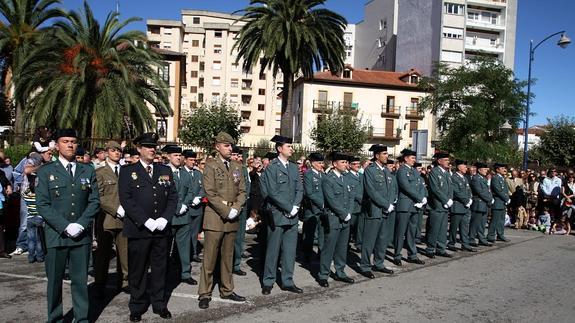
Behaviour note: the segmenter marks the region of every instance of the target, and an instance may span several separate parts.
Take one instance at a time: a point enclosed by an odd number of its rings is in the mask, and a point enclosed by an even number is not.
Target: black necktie
[[[147,172],[150,177],[152,176],[152,168],[149,164],[146,168]]]
[[[225,166],[228,171],[229,171],[229,162],[228,161],[224,161]]]
[[[179,180],[180,179],[179,174],[179,170],[175,170],[177,171],[174,171],[174,176]]]
[[[117,164],[114,168],[114,172],[117,178],[119,175],[118,166]]]
[[[71,177],[74,177],[72,170],[72,165],[70,162],[67,166],[67,169]]]

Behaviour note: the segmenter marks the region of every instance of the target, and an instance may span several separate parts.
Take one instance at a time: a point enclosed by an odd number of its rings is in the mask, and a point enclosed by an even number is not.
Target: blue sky
[[[573,78],[575,71],[575,1],[571,0],[519,0],[516,42],[515,67],[516,78],[526,80],[528,73],[529,41],[533,39],[535,44],[549,35],[558,31],[565,30],[574,43],[565,49],[556,46],[559,36],[547,41],[539,47],[535,53],[535,60],[533,64],[532,77],[537,79],[537,83],[531,88],[536,97],[530,109],[537,115],[531,118],[530,124],[545,124],[547,118],[563,114],[575,117],[574,109],[575,85]],[[134,16],[146,19],[180,19],[180,9],[199,9],[226,12],[232,12],[243,8],[250,2],[247,0],[120,0],[120,11],[123,19]],[[343,15],[351,23],[355,23],[361,20],[363,16],[363,0],[327,0],[327,7]],[[116,10],[116,0],[90,0],[90,5],[98,18],[103,19],[110,10]],[[83,0],[62,0],[64,7],[68,9],[77,9],[82,6]],[[133,23],[133,28],[145,30],[145,22]]]

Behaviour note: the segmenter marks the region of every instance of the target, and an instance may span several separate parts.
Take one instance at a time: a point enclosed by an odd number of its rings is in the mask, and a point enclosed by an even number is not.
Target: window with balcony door
[[[220,45],[214,45],[214,54],[221,54],[222,52],[222,46]]]
[[[390,138],[394,137],[394,120],[392,119],[386,119],[385,122],[385,130],[384,128],[385,133],[385,137]]]
[[[349,92],[344,92],[344,101],[343,99],[344,108],[350,109],[352,108],[353,98],[353,93]]]
[[[161,79],[168,84],[169,84],[170,80],[169,69],[169,64],[162,64],[162,66],[158,69],[158,73]]]
[[[212,69],[215,70],[221,70],[221,61],[213,61]]]
[[[395,111],[395,96],[387,96],[386,99],[386,113],[398,113],[398,111]]]
[[[220,77],[213,77],[212,80],[212,85],[215,86],[219,86],[221,85],[221,81]]]
[[[204,78],[202,77],[203,78],[199,78],[199,87],[204,87]]]
[[[417,130],[418,128],[418,121],[414,120],[412,120],[411,122],[410,120],[409,137],[412,138],[412,132]]]
[[[239,87],[239,79],[235,78],[233,78],[232,80],[231,78],[230,85],[232,88],[236,88]]]
[[[463,15],[464,13],[464,5],[460,4],[450,3],[446,2],[444,5],[444,13],[458,15]]]
[[[198,96],[198,102],[203,103],[204,95],[203,93],[199,93]]]
[[[318,104],[320,108],[326,108],[327,106],[328,96],[328,92],[326,91],[320,91],[322,90],[318,91]]]

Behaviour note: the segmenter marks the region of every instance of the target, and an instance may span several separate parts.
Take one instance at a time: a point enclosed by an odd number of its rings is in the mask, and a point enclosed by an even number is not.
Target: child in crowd
[[[37,213],[35,189],[37,182],[36,172],[42,163],[42,157],[36,153],[32,153],[25,166],[25,177],[24,181],[28,184],[24,186],[27,188],[21,192],[21,195],[26,204],[27,210],[27,229],[28,259],[29,263],[40,262],[44,262],[44,250],[43,252],[40,236],[40,232],[43,228],[44,224],[43,218]]]
[[[542,214],[539,215],[538,225],[539,227],[539,231],[546,233],[549,233],[552,224],[551,223],[551,216],[547,207],[545,207]]]
[[[52,134],[50,130],[45,126],[41,126],[36,129],[33,139],[33,151],[35,152],[42,153],[55,147],[55,142],[51,138]]]
[[[571,231],[571,227],[567,215],[563,214],[560,218],[559,220],[554,222],[550,231],[550,234],[561,235],[569,235]]]

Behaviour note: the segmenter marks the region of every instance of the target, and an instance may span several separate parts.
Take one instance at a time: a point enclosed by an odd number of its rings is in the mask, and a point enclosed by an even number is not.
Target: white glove
[[[504,204],[509,205],[511,201],[509,200]]]
[[[422,208],[424,204],[422,203],[418,203],[414,204],[415,207],[419,209],[421,209]]]
[[[239,213],[238,210],[237,210],[233,208],[232,207],[228,215],[228,219],[231,220],[232,220],[237,217]]]
[[[344,222],[346,222],[350,220],[351,218],[351,214],[348,214],[344,220]]]
[[[453,205],[453,200],[451,199],[449,199],[446,204],[449,208],[450,207]]]
[[[75,223],[71,223],[66,227],[65,231],[70,237],[74,238],[81,234],[84,229],[80,224]]]
[[[164,230],[168,223],[168,222],[165,218],[161,217],[157,219],[156,218],[155,222],[157,226],[156,228],[159,232],[160,231]]]
[[[424,205],[428,203],[426,202],[428,202],[426,197],[424,197],[421,202],[420,204]]]
[[[187,205],[184,204],[184,206],[183,204],[179,212],[180,215],[185,213],[188,209]]]
[[[492,198],[491,204],[494,204],[495,200],[493,199]]]
[[[394,207],[391,203],[387,211],[387,213],[389,213],[393,212],[395,208]]]
[[[298,212],[299,208],[298,206],[293,206],[293,207],[290,213],[291,216],[295,216]]]
[[[470,199],[466,206],[466,208],[471,208],[469,207],[473,204],[473,200],[471,199]]]
[[[201,197],[197,196],[198,197],[194,197],[192,204],[192,206],[196,206],[200,204],[201,202]]]
[[[154,219],[149,218],[144,224],[145,227],[152,232],[156,229],[158,225]]]
[[[124,208],[120,205],[117,210],[116,214],[117,218],[121,218],[120,219],[125,217],[125,212]]]

